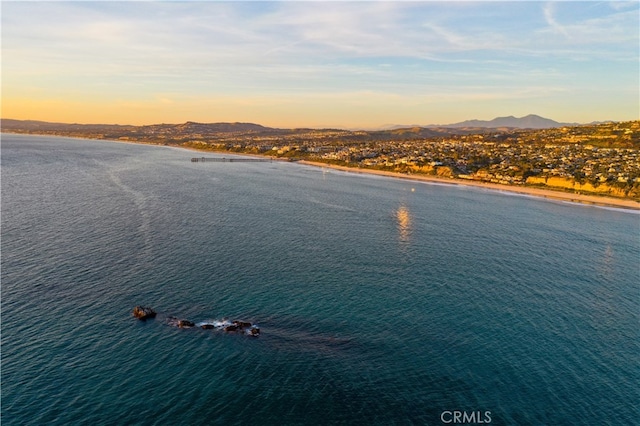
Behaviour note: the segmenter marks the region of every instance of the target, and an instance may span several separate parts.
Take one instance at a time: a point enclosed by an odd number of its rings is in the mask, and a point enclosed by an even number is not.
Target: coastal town
[[[225,123],[205,124],[188,122],[180,125],[124,126],[56,125],[45,123],[34,127],[21,122],[2,120],[3,132],[47,134],[179,146],[205,151],[260,155],[293,161],[304,160],[356,168],[435,176],[445,179],[460,179],[508,185],[536,186],[551,189],[603,195],[640,200],[640,121],[618,122],[539,129],[495,128],[472,128],[460,129],[415,127],[381,131],[355,131],[336,129],[275,129],[247,123]]]

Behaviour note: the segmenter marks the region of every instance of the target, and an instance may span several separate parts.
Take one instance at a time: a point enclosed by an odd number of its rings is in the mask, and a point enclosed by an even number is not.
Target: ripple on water
[[[637,273],[637,215],[480,191],[339,173],[310,173],[310,168],[289,164],[192,164],[182,151],[110,142],[3,136],[2,293],[2,423],[10,424],[437,424],[444,409],[491,410],[496,424],[632,423],[637,417],[638,350]],[[198,328],[180,329],[166,324],[169,315],[200,323],[239,319],[259,325],[260,338]],[[141,322],[131,316],[131,308],[142,303],[159,311],[157,319]]]

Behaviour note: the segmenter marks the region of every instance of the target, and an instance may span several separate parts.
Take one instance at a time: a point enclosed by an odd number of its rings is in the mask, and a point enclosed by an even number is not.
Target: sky
[[[439,2],[378,1],[336,2],[296,1],[262,2],[147,1],[143,2],[71,1],[64,2],[1,1],[2,60],[1,118],[26,119],[72,123],[142,124],[197,122],[251,122],[274,127],[329,127],[373,129],[389,125],[449,124],[469,119],[490,119],[501,116],[536,114],[562,122],[623,121],[640,119],[640,34],[638,1],[624,2],[453,1]]]

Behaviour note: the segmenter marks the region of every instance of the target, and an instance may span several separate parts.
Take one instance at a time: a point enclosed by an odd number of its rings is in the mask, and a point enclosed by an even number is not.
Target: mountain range
[[[428,127],[438,127],[461,128],[473,127],[490,128],[500,128],[504,127],[511,128],[534,129],[557,128],[555,127],[574,126],[579,124],[577,123],[562,123],[530,113],[529,115],[519,118],[512,116],[502,117],[498,117],[488,121],[475,119],[451,124],[444,126],[425,126]]]
[[[581,123],[565,123],[559,122],[533,114],[528,115],[520,118],[514,116],[498,117],[491,120],[484,120],[474,119],[450,124],[410,125],[387,125],[380,129],[390,130],[410,127],[433,128],[464,129],[539,129],[554,128],[568,126],[575,126]]]
[[[234,133],[238,132],[247,133],[267,133],[293,131],[299,131],[304,129],[282,129],[267,127],[252,123],[198,123],[189,121],[182,124],[157,124],[140,126],[105,124],[75,124],[46,122],[42,121],[1,119],[1,128],[6,130],[51,131],[61,130],[72,131],[108,131],[145,130],[149,131],[172,128],[174,132],[185,133]],[[520,118],[512,116],[500,117],[489,120],[482,120],[474,119],[451,124],[433,125],[389,125],[381,127],[377,131],[388,132],[395,134],[411,134],[425,136],[434,136],[438,134],[455,133],[465,133],[490,129],[502,130],[519,129],[544,129],[578,125],[578,123],[562,123],[536,115],[531,114]]]

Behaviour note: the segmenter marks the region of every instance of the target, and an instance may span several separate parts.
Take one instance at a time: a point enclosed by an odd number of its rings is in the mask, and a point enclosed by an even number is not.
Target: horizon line
[[[76,122],[50,121],[38,119],[20,119],[5,117],[0,117],[0,120],[9,120],[31,122],[38,122],[52,124],[76,125],[89,126],[93,125],[110,126],[137,127],[164,125],[180,125],[189,123],[206,125],[211,124],[251,124],[273,129],[312,129],[316,130],[327,129],[333,129],[355,131],[365,131],[388,130],[392,128],[407,128],[420,127],[424,128],[433,127],[446,127],[461,124],[470,121],[490,122],[499,119],[511,118],[520,120],[531,116],[555,122],[562,125],[587,125],[614,122],[638,121],[636,120],[620,120],[608,119],[596,120],[588,122],[561,122],[536,114],[532,113],[519,117],[513,115],[503,116],[499,116],[489,119],[473,118],[451,123],[441,124],[443,123],[421,124],[401,124],[391,123],[374,126],[356,126],[334,125],[304,126],[306,125],[282,126],[267,125],[254,121],[199,121],[191,120],[172,122],[158,122],[142,124],[130,124],[101,122]],[[508,126],[497,126],[500,127],[510,127]]]

